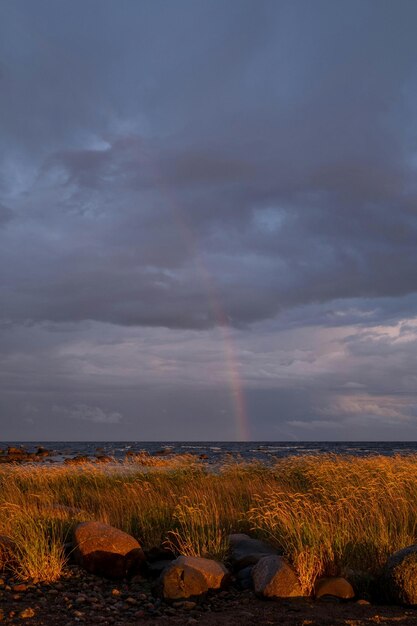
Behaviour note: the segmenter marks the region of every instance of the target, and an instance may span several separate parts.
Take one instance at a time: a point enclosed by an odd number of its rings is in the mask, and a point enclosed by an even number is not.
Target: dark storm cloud
[[[119,378],[102,367],[103,352],[116,371],[124,357],[146,372],[146,363],[136,360],[123,333],[131,333],[133,345],[154,326],[152,340],[158,347],[167,327],[181,340],[166,343],[181,362],[182,341],[191,348],[178,370],[165,352],[150,355],[152,376],[168,371],[179,386],[205,367],[195,355],[204,354],[216,372],[222,343],[213,361],[207,350],[219,325],[230,324],[245,347],[238,359],[254,405],[263,406],[263,435],[269,428],[277,397],[288,417],[275,435],[289,438],[312,432],[346,433],[360,408],[388,420],[414,415],[413,399],[397,408],[385,398],[389,384],[408,394],[413,383],[405,370],[414,366],[413,356],[417,290],[417,51],[415,2],[361,1],[185,1],[7,0],[0,5],[0,243],[2,376],[11,398],[25,388],[28,395],[20,409],[31,421],[45,409],[52,420],[77,422],[81,429],[100,424],[124,427],[132,418],[135,399],[125,403],[115,389],[128,377],[131,390],[136,384],[126,373]],[[380,327],[396,328],[408,319],[413,330],[406,345],[384,338]],[[275,334],[290,347],[269,354],[268,347]],[[110,402],[103,389],[110,387],[121,403]],[[328,353],[320,354],[320,343],[331,336]],[[261,403],[257,387],[273,388]],[[328,424],[333,409],[343,424]],[[102,331],[113,352],[104,351]],[[224,408],[216,405],[214,424]],[[384,354],[388,370],[378,365]],[[83,364],[86,380],[76,373]],[[368,419],[363,432],[373,430]]]
[[[112,3],[38,3],[13,2],[3,4],[3,86],[4,162],[21,185],[13,199],[19,221],[2,250],[2,263],[15,266],[6,280],[17,297],[6,291],[5,317],[59,320],[93,319],[128,324],[206,327],[217,323],[198,263],[213,276],[226,315],[235,325],[267,318],[288,306],[340,298],[404,295],[416,290],[417,234],[415,212],[415,141],[407,130],[415,128],[417,49],[414,34],[415,5],[383,3],[195,3],[159,4],[123,2],[117,11]],[[28,246],[31,253],[23,261],[20,251]]]

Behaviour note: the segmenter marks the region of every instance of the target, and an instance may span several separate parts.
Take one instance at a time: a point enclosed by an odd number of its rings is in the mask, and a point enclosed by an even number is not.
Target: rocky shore
[[[124,624],[232,624],[275,624],[309,626],[347,624],[354,626],[369,624],[417,624],[417,611],[412,608],[417,602],[414,573],[416,565],[417,545],[401,551],[389,559],[380,580],[375,580],[365,588],[359,574],[352,571],[352,582],[343,577],[327,577],[318,579],[311,594],[305,595],[291,566],[278,551],[266,543],[244,534],[229,535],[229,555],[225,563],[199,557],[177,556],[165,548],[156,547],[144,552],[136,539],[117,529],[100,522],[84,522],[76,526],[71,544],[66,546],[70,562],[60,581],[47,585],[33,581],[20,581],[13,574],[14,543],[6,537],[0,537],[0,564],[4,574],[0,581],[0,620],[6,624],[23,623],[68,626],[75,623],[118,626]],[[386,605],[387,600],[404,606]]]
[[[51,585],[31,584],[22,584],[13,578],[3,577],[0,588],[0,616],[3,624],[31,624],[39,626],[67,626],[78,624],[112,626],[124,626],[128,624],[192,626],[197,623],[206,626],[226,625],[239,626],[278,624],[284,626],[363,626],[371,624],[405,626],[417,624],[417,611],[400,607],[370,604],[355,600],[349,601],[300,599],[265,601],[257,598],[253,591],[240,589],[233,584],[227,590],[192,601],[180,601],[169,603],[155,596],[150,581],[110,581],[87,573],[75,566],[70,566],[65,577],[60,581]]]

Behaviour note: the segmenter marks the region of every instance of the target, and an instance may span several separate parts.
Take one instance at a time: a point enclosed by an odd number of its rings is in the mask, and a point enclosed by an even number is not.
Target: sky
[[[415,0],[355,0],[0,0],[0,440],[417,440],[417,49]]]

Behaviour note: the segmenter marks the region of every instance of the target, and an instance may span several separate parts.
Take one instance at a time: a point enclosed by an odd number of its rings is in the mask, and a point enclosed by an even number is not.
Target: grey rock
[[[235,570],[239,570],[251,565],[255,565],[260,559],[267,556],[280,554],[277,550],[268,544],[260,540],[252,538],[244,533],[229,535],[230,559]]]
[[[209,590],[220,589],[227,581],[229,577],[229,572],[223,564],[214,560],[197,557],[181,556],[176,559],[162,572],[160,580],[160,588],[163,598],[172,600],[183,599],[204,594]]]
[[[299,582],[294,570],[286,561],[283,557],[274,555],[261,558],[252,570],[252,576],[255,592],[259,595],[270,598],[276,598],[299,597],[303,595]]]
[[[248,566],[238,571],[236,578],[239,586],[242,590],[253,589],[253,585],[252,572],[253,566]]]

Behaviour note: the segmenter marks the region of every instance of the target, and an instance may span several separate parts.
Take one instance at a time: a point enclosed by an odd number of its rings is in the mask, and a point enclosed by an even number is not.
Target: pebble
[[[23,592],[27,591],[28,588],[26,584],[16,584],[12,586],[12,590],[15,592]]]
[[[184,601],[183,604],[183,608],[186,610],[191,610],[195,608],[196,606],[196,602],[190,601]]]
[[[165,610],[165,614],[172,616],[177,614],[175,613],[177,613],[175,609],[170,607],[167,607]]]
[[[115,588],[113,590],[112,588],[111,595],[116,597],[121,595],[121,591],[119,589]]]
[[[80,595],[78,595],[75,599],[75,603],[79,604],[84,603],[88,600],[87,599],[86,596]]]
[[[25,619],[31,618],[35,616],[35,610],[31,607],[27,607],[27,608],[21,611],[20,610],[19,616],[20,618]]]

